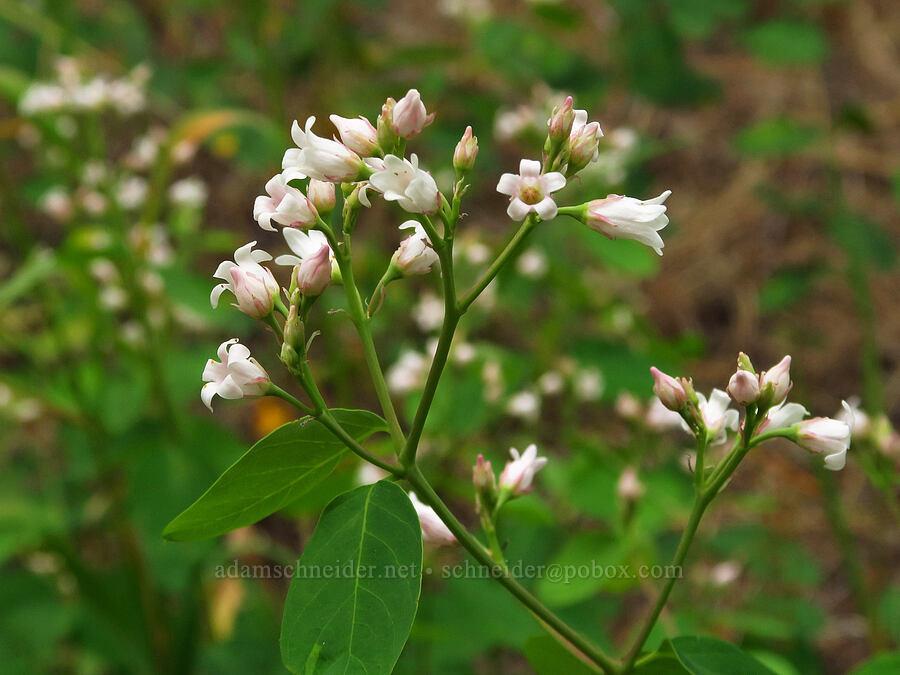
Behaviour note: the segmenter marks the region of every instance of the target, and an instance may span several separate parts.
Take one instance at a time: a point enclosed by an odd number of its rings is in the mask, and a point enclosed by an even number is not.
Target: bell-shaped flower
[[[418,157],[413,153],[409,160],[388,154],[383,161],[369,162],[370,167],[375,169],[369,180],[371,187],[382,193],[385,200],[397,202],[401,208],[410,213],[419,213],[432,214],[437,212],[441,203],[441,196],[433,177],[427,172],[418,168]]]
[[[309,177],[324,181],[337,182],[355,181],[366,168],[358,154],[339,142],[319,137],[311,130],[316,118],[311,115],[306,121],[305,128],[301,128],[296,120],[292,124],[291,135],[298,148],[287,149],[283,158],[282,165],[285,181]]]
[[[416,497],[415,493],[410,492],[408,496],[419,518],[422,532],[422,537],[424,542],[436,545],[452,545],[457,543],[457,539],[438,516],[433,508],[423,503]]]
[[[610,195],[605,198],[591,201],[586,206],[585,221],[588,226],[612,239],[622,238],[633,239],[654,249],[658,255],[662,255],[663,241],[658,232],[667,226],[669,221],[664,203],[672,191],[666,190],[657,197],[649,200],[639,200],[631,197],[616,195]]]
[[[737,410],[729,409],[731,399],[727,392],[714,388],[708,400],[702,393],[697,393],[699,411],[710,438],[711,445],[718,445],[727,441],[727,430],[736,431],[738,427],[739,415]]]
[[[205,383],[201,390],[201,400],[212,411],[211,403],[213,396],[217,395],[224,399],[238,399],[246,397],[256,397],[264,395],[270,386],[269,376],[259,363],[251,357],[249,349],[238,342],[237,337],[221,343],[217,351],[220,362],[209,359],[201,376]]]
[[[846,402],[842,402],[845,412],[847,422],[831,418],[818,417],[803,421],[798,426],[796,442],[805,449],[816,454],[825,454],[824,460],[825,468],[836,471],[844,468],[846,461],[846,454],[850,444],[854,423],[852,410]]]
[[[413,229],[413,234],[402,242],[392,257],[391,264],[404,276],[424,275],[431,271],[433,265],[439,262],[439,257],[432,247],[431,243],[421,224],[413,220],[408,220],[401,225],[399,229]]]
[[[538,457],[536,444],[530,444],[520,456],[517,449],[511,447],[510,452],[513,461],[508,461],[499,479],[499,488],[515,495],[521,495],[531,491],[534,475],[541,470],[548,460],[546,457]]]
[[[544,220],[552,219],[557,215],[558,207],[550,194],[563,188],[566,184],[566,179],[562,173],[556,172],[541,174],[541,163],[535,160],[521,159],[519,174],[504,173],[498,182],[497,191],[510,197],[510,203],[506,213],[515,221],[521,221],[530,213],[535,213]]]
[[[410,89],[407,94],[393,105],[392,116],[392,125],[394,133],[400,137],[408,139],[417,135],[434,120],[434,114],[428,114],[417,89]]]
[[[259,263],[273,259],[265,250],[251,250],[257,242],[253,241],[235,250],[235,261],[222,261],[213,276],[226,282],[214,287],[211,293],[210,300],[213,308],[217,307],[220,295],[227,289],[235,296],[237,309],[252,317],[263,318],[272,312],[275,299],[279,292],[279,287],[271,272]]]
[[[317,214],[316,208],[308,198],[298,189],[287,184],[282,173],[272,177],[265,185],[266,195],[258,196],[254,202],[253,216],[263,230],[276,231],[273,222],[285,226],[305,229],[316,222]]]
[[[329,118],[337,129],[342,142],[345,146],[362,157],[368,157],[380,153],[376,129],[363,115],[356,119],[344,118],[333,113]]]
[[[294,269],[294,274],[297,287],[304,295],[311,297],[320,295],[331,282],[332,278],[331,248],[325,243],[315,254],[305,257]]]

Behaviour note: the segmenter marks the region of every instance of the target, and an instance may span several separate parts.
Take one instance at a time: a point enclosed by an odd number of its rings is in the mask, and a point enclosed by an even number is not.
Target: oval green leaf
[[[296,567],[286,601],[282,624],[281,647],[283,663],[294,673],[325,675],[355,673],[390,674],[405,644],[415,616],[421,585],[422,545],[419,520],[406,493],[396,483],[381,481],[338,496],[326,508]]]
[[[332,472],[347,451],[345,445],[317,420],[308,417],[281,426],[260,440],[220,476],[212,486],[193,504],[168,524],[163,533],[167,539],[182,541],[210,538],[256,522],[286,506],[320,482]],[[359,442],[386,428],[385,420],[368,411],[335,409],[330,412],[342,427]]]
[[[756,659],[728,642],[708,637],[677,637],[670,641],[671,647],[680,661],[689,672],[695,675],[720,675],[724,673],[741,673],[741,675],[774,675],[773,671],[766,667]]]

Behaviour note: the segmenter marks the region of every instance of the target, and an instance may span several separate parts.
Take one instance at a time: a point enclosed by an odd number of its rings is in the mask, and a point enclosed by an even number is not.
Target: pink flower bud
[[[603,135],[598,122],[590,122],[573,131],[570,140],[570,152],[567,170],[568,175],[572,175],[584,168],[599,156],[599,140]]]
[[[786,355],[780,362],[760,375],[760,384],[762,394],[768,396],[770,405],[776,405],[784,401],[792,386],[790,378],[790,369],[791,359],[790,355]]]
[[[569,139],[575,119],[575,113],[573,109],[573,98],[569,95],[565,100],[562,105],[555,107],[552,112],[548,124],[548,134],[551,140],[559,142]]]
[[[366,157],[378,154],[379,148],[376,128],[365,118],[361,116],[357,119],[344,118],[332,113],[330,119],[336,128],[344,145],[361,156]]]
[[[330,248],[324,244],[314,255],[304,258],[302,262],[295,267],[295,280],[297,287],[304,295],[312,297],[320,295],[331,282],[332,267],[330,257]]]
[[[410,89],[405,96],[393,106],[392,125],[394,131],[398,136],[408,139],[417,135],[428,125],[433,121],[435,115],[427,113],[419,93],[416,89]]]
[[[311,178],[309,184],[307,191],[307,195],[317,211],[321,216],[330,213],[334,208],[336,201],[334,184],[330,182],[321,181]]]
[[[486,461],[481,453],[477,456],[477,461],[473,469],[473,484],[477,492],[491,492],[496,489],[496,479],[490,461]]]
[[[657,369],[656,367],[651,367],[650,372],[654,379],[654,392],[666,408],[677,412],[683,409],[687,402],[687,395],[683,383],[677,379],[670,376]]]
[[[453,157],[453,165],[455,170],[460,173],[466,172],[472,169],[478,152],[478,140],[473,135],[471,126],[468,125],[461,139],[455,149]]]
[[[735,402],[742,406],[746,406],[757,401],[760,394],[760,388],[758,376],[745,370],[738,369],[732,376],[726,389],[727,392]]]

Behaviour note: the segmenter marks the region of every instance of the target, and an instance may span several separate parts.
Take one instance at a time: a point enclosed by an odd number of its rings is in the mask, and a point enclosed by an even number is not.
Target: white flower
[[[824,460],[825,468],[835,471],[843,469],[846,462],[846,454],[850,444],[854,424],[853,413],[847,402],[842,401],[847,421],[819,417],[803,421],[799,424],[797,434],[797,443],[805,449],[816,454],[825,454]]]
[[[438,329],[442,325],[444,313],[444,302],[435,294],[427,289],[422,295],[419,301],[413,309],[413,318],[419,327],[423,332],[427,332]]]
[[[754,373],[738,368],[730,379],[726,390],[731,396],[735,402],[742,406],[746,406],[759,400],[760,390],[759,377]]]
[[[239,344],[237,337],[221,343],[216,353],[221,361],[208,360],[202,375],[203,381],[207,383],[201,388],[201,398],[206,406],[212,411],[211,400],[216,394],[225,399],[237,399],[264,395],[270,386],[269,376],[259,363],[250,356],[250,351],[246,346]]]
[[[423,354],[412,350],[405,350],[397,361],[392,365],[386,374],[386,383],[392,392],[398,394],[407,394],[416,390],[423,386],[428,369],[429,361]]]
[[[551,396],[557,395],[564,389],[565,381],[561,373],[552,370],[542,374],[538,380],[538,385],[541,391],[544,395]]]
[[[54,84],[34,83],[26,89],[19,103],[19,110],[23,116],[30,116],[50,112],[56,112],[66,105],[67,99],[65,90],[61,87]]]
[[[537,248],[530,248],[523,252],[516,261],[516,270],[522,275],[528,278],[534,279],[538,279],[544,276],[547,270],[547,259],[543,252]]]
[[[279,292],[279,287],[271,272],[258,263],[271,260],[271,255],[263,250],[252,251],[255,241],[242,246],[235,251],[235,262],[227,261],[221,262],[213,276],[226,282],[213,287],[210,298],[213,308],[217,307],[220,295],[226,290],[231,291],[237,300],[236,306],[243,312],[254,318],[261,318],[272,312],[275,298]]]
[[[50,189],[42,195],[39,201],[39,207],[46,213],[54,218],[61,220],[67,219],[72,216],[73,210],[72,203],[68,193],[63,187],[57,186]]]
[[[599,139],[604,135],[598,122],[587,122],[587,112],[583,110],[575,110],[575,116],[569,140],[570,149],[568,173],[571,174],[585,167],[599,157]]]
[[[508,400],[506,408],[507,413],[513,416],[523,419],[528,420],[532,419],[540,413],[540,398],[536,392],[526,390],[517,393]]]
[[[644,418],[644,422],[647,427],[655,431],[660,432],[670,429],[683,426],[683,421],[680,414],[666,407],[659,398],[654,396],[649,405]]]
[[[508,461],[499,479],[499,488],[510,491],[513,495],[520,495],[530,491],[534,476],[549,460],[545,457],[537,457],[537,446],[531,443],[521,455],[514,447],[509,450],[513,461]]]
[[[392,119],[394,132],[400,137],[408,139],[417,135],[434,120],[434,114],[428,115],[419,93],[416,89],[410,89],[404,97],[397,101],[393,108]]]
[[[865,436],[872,426],[870,416],[862,410],[859,397],[853,396],[843,403],[844,407],[834,416],[834,418],[851,424],[852,431],[854,437],[860,437]]]
[[[757,427],[757,434],[761,433],[790,427],[801,422],[809,413],[805,407],[797,403],[792,403],[782,402],[782,403],[768,410],[765,420]]]
[[[729,409],[731,399],[727,392],[714,388],[708,400],[702,393],[696,393],[699,400],[698,407],[705,426],[711,436],[710,445],[718,445],[727,441],[727,430],[736,431],[738,427],[739,415],[737,410]]]
[[[669,221],[664,203],[672,191],[666,190],[656,198],[642,201],[631,197],[616,195],[610,195],[603,199],[593,200],[587,204],[585,221],[588,226],[612,239],[620,238],[633,239],[652,248],[661,256],[664,243],[657,231],[666,227]]]
[[[430,241],[421,224],[413,220],[409,220],[400,225],[400,229],[413,229],[415,233],[403,241],[393,255],[391,263],[400,271],[403,276],[424,275],[431,271],[432,266],[440,261],[432,246]]]
[[[325,234],[318,230],[302,231],[295,228],[286,228],[281,231],[288,246],[295,255],[286,254],[278,256],[275,260],[276,264],[287,266],[295,266],[300,264],[305,260],[319,254],[322,247],[328,247],[333,273],[338,266],[333,253],[329,245]]]
[[[376,190],[382,193],[386,201],[397,201],[398,205],[407,212],[432,214],[438,211],[441,201],[440,193],[432,176],[427,172],[418,168],[418,157],[413,153],[409,160],[388,154],[382,162],[369,162],[370,167],[376,169],[369,179],[369,184]]]
[[[266,184],[265,189],[267,194],[256,197],[253,209],[253,216],[263,230],[277,231],[272,225],[273,221],[281,225],[305,229],[316,222],[317,212],[310,200],[298,189],[287,184],[282,174],[274,175]]]
[[[200,178],[194,177],[189,177],[177,181],[172,184],[169,189],[169,197],[173,204],[194,208],[200,208],[205,204],[208,193],[205,183]]]
[[[624,501],[629,502],[637,500],[645,493],[646,489],[644,485],[640,480],[635,467],[628,466],[621,474],[616,486],[617,496]]]
[[[349,119],[333,114],[329,118],[337,129],[343,144],[348,148],[362,157],[368,157],[379,153],[379,148],[376,129],[365,117],[361,116],[357,119]]]
[[[305,129],[301,129],[297,121],[292,122],[291,136],[298,147],[289,149],[284,154],[282,165],[285,181],[310,177],[323,181],[344,182],[355,180],[365,167],[359,155],[337,141],[318,137],[311,131],[316,117],[311,116],[306,120]]]
[[[574,380],[574,389],[577,399],[584,401],[590,401],[598,399],[603,393],[605,386],[605,380],[602,372],[593,368],[581,368],[576,374]]]
[[[130,176],[121,181],[118,185],[116,199],[119,205],[124,209],[128,210],[137,208],[144,202],[149,188],[147,182],[144,178],[137,176]]]
[[[529,213],[534,212],[544,220],[555,218],[558,209],[556,203],[550,195],[566,186],[566,180],[562,173],[556,172],[541,174],[541,163],[535,160],[521,159],[519,174],[504,173],[498,182],[497,191],[510,197],[510,203],[506,213],[515,221],[522,221]]]
[[[452,545],[458,542],[452,533],[440,519],[432,507],[426,505],[419,501],[414,493],[410,492],[408,496],[419,518],[422,532],[423,541],[429,543],[437,545]]]

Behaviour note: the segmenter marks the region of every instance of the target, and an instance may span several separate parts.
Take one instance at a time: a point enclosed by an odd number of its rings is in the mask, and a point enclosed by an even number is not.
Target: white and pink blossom
[[[235,261],[223,261],[213,276],[226,282],[213,287],[210,298],[212,306],[217,307],[220,295],[227,289],[235,296],[237,309],[254,318],[263,318],[272,312],[275,299],[279,292],[279,287],[270,270],[259,264],[271,260],[272,256],[263,250],[251,250],[256,244],[255,240],[235,250]]]
[[[283,157],[282,166],[285,183],[294,179],[301,179],[309,177],[324,181],[337,182],[355,181],[366,168],[359,155],[340,142],[319,137],[311,130],[315,120],[315,116],[309,116],[303,129],[295,119],[290,134],[298,147],[288,149]]]
[[[545,457],[538,457],[536,444],[530,444],[520,456],[517,449],[511,447],[510,452],[513,461],[508,461],[499,479],[499,485],[502,490],[506,490],[514,495],[521,495],[531,491],[535,474],[542,469],[549,459]]]
[[[277,231],[272,222],[285,226],[305,229],[315,223],[318,215],[313,203],[297,188],[288,185],[282,174],[277,174],[266,183],[265,188],[267,194],[256,197],[253,209],[253,216],[263,230]]]
[[[211,399],[216,395],[224,399],[238,399],[246,397],[256,397],[264,395],[270,387],[269,376],[259,363],[251,357],[249,349],[238,342],[237,337],[221,343],[217,352],[220,362],[209,359],[201,376],[205,383],[201,390],[201,400],[212,411]]]
[[[635,240],[652,248],[657,254],[662,255],[662,249],[665,244],[658,232],[667,226],[669,221],[666,213],[667,207],[663,204],[672,191],[666,190],[655,198],[648,200],[639,200],[631,197],[618,195],[609,195],[604,199],[593,200],[586,205],[585,221],[588,226],[612,239],[622,238]]]
[[[423,503],[416,497],[415,493],[411,492],[407,494],[419,518],[422,533],[422,537],[424,542],[436,545],[453,545],[457,543],[456,538],[439,517],[433,508]]]
[[[545,221],[557,216],[558,206],[550,194],[563,188],[566,184],[566,180],[562,173],[556,172],[541,174],[541,163],[535,160],[521,159],[519,174],[504,173],[498,182],[497,191],[510,197],[510,203],[506,213],[515,221],[521,221],[530,213],[535,213]]]
[[[410,89],[405,96],[394,104],[392,114],[392,126],[395,134],[400,137],[408,139],[417,135],[434,120],[434,114],[428,114],[417,89]]]
[[[347,118],[332,114],[329,118],[337,129],[342,142],[345,146],[362,157],[368,157],[373,155],[380,154],[376,128],[365,117],[361,116],[355,119]]]
[[[386,201],[396,201],[403,210],[412,213],[432,214],[437,212],[441,203],[441,195],[434,179],[431,174],[419,168],[417,155],[412,154],[409,160],[389,154],[383,160],[371,160],[367,163],[374,171],[369,180],[371,187],[381,193]],[[359,200],[368,206],[361,196]]]
[[[825,455],[824,460],[825,468],[835,471],[843,469],[846,463],[846,454],[850,445],[854,423],[852,410],[845,400],[842,404],[844,408],[846,421],[830,418],[819,417],[806,420],[800,423],[797,430],[797,443],[805,449],[813,453]]]

